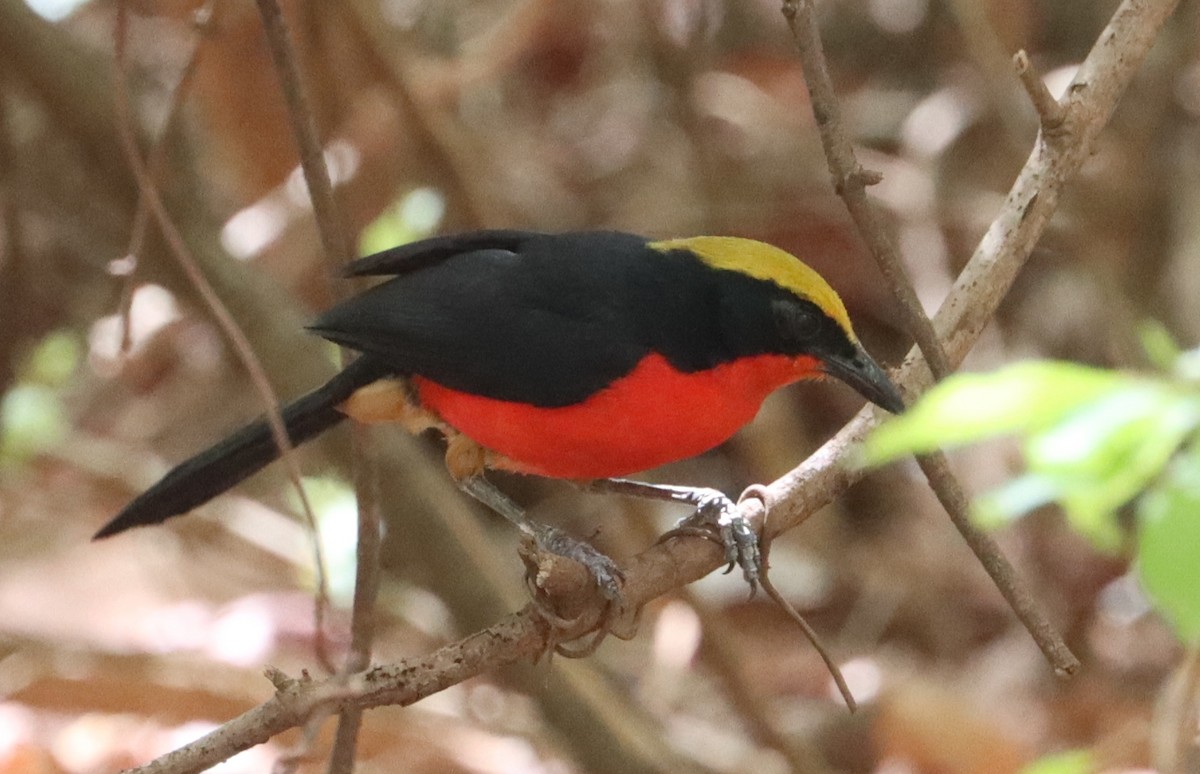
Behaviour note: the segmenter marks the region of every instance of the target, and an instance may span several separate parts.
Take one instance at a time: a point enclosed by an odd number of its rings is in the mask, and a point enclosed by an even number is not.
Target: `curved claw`
[[[556,643],[554,647],[555,653],[565,658],[574,659],[584,658],[595,653],[611,631],[614,607],[611,603],[606,606],[599,626],[591,639],[577,648],[570,648],[564,643]]]
[[[565,658],[577,659],[593,655],[611,631],[614,606],[608,603],[594,636],[583,645],[577,648],[570,648],[560,641],[553,644],[554,653]],[[569,619],[559,616],[543,597],[528,574],[525,580],[531,593],[531,603],[539,616],[556,632],[564,632],[574,627],[580,618]]]
[[[592,655],[611,631],[612,605],[607,605],[603,616],[594,636],[585,644],[577,648],[568,648],[565,643],[554,641],[553,648],[555,654],[571,659],[582,658]],[[531,604],[541,618],[556,632],[563,632],[574,627],[579,618],[567,619],[558,615],[542,597],[530,583],[532,594]],[[558,640],[555,635],[552,640]]]

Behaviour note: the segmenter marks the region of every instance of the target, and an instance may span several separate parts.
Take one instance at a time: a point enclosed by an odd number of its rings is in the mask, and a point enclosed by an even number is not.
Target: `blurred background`
[[[98,772],[146,762],[270,697],[262,666],[314,673],[311,541],[280,465],[185,519],[93,545],[89,535],[169,467],[263,410],[247,375],[144,212],[120,142],[123,130],[136,134],[191,254],[245,330],[280,395],[307,391],[332,373],[335,355],[302,328],[340,289],[322,255],[256,6],[246,0],[130,0],[122,36],[114,0],[0,0],[0,772]],[[1146,770],[1165,720],[1160,709],[1184,652],[1129,579],[1126,555],[1098,552],[1050,507],[996,534],[1085,667],[1072,681],[1057,680],[908,462],[880,470],[774,545],[773,580],[822,635],[863,707],[848,714],[813,647],[767,598],[749,599],[738,575],[714,575],[646,608],[635,640],[606,642],[593,659],[518,665],[443,691],[411,708],[369,711],[360,737],[361,772],[1049,772]],[[292,0],[285,4],[345,221],[361,254],[434,233],[487,227],[616,228],[658,237],[727,233],[769,241],[806,259],[838,288],[868,349],[891,365],[909,349],[893,302],[831,188],[794,48],[776,0]],[[835,82],[864,164],[885,176],[874,188],[924,303],[934,311],[997,209],[1034,141],[1037,120],[1008,62],[1023,47],[1059,94],[1117,6],[1113,0],[828,0],[817,7]],[[1189,346],[1200,336],[1200,69],[1196,4],[1186,1],[1164,32],[1010,297],[966,365],[983,372],[1024,357],[1058,357],[1111,367],[1143,366],[1134,324],[1152,317]],[[462,498],[444,473],[437,439],[375,431],[384,461],[386,529],[376,662],[423,654],[516,610],[525,600],[514,530]],[[775,394],[753,425],[719,450],[647,477],[738,491],[787,472],[850,418],[862,400],[838,384],[805,384]],[[499,476],[500,485],[541,518],[589,538],[619,560],[647,547],[680,510],[576,493],[558,483]],[[337,605],[328,627],[336,651],[346,646],[355,526],[344,429],[302,451]],[[990,443],[952,457],[972,493],[1009,479],[1021,462],[1010,443]],[[302,740],[291,733],[224,764],[223,772],[261,772]],[[324,734],[301,770],[323,771]],[[131,100],[123,111],[117,78],[127,79]]]

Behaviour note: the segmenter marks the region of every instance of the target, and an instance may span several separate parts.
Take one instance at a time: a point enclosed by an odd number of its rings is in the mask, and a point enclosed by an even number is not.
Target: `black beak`
[[[857,349],[853,355],[848,357],[827,357],[824,361],[824,372],[847,384],[871,402],[894,414],[902,413],[905,407],[901,395],[884,370],[863,349]]]

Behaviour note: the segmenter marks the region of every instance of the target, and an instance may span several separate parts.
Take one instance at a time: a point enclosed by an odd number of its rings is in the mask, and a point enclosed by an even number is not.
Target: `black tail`
[[[236,485],[279,457],[280,453],[266,419],[260,418],[212,447],[180,464],[145,492],[136,498],[96,533],[93,539],[104,538],[137,526],[155,525],[199,506]],[[292,444],[299,445],[346,418],[337,407],[359,388],[387,375],[387,369],[369,358],[361,357],[325,384],[283,408],[282,417]]]

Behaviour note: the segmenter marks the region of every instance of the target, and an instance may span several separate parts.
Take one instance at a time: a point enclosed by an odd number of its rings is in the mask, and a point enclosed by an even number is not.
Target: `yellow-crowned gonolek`
[[[726,440],[754,417],[766,395],[787,383],[828,375],[843,381],[871,401],[894,413],[903,409],[901,398],[885,373],[859,344],[841,299],[817,273],[790,254],[761,242],[731,237],[700,237],[660,241],[609,231],[545,234],[520,231],[481,231],[428,239],[385,251],[350,264],[348,275],[395,275],[388,280],[328,310],[310,327],[316,334],[363,354],[326,384],[281,409],[293,444],[304,442],[349,416],[367,422],[400,420],[413,430],[434,426],[446,433],[449,470],[466,490],[530,531],[544,546],[586,562],[607,594],[615,595],[619,573],[603,555],[553,529],[531,523],[481,476],[486,467],[572,480],[608,480],[699,454]],[[266,423],[261,419],[175,468],[96,533],[101,538],[188,512],[261,469],[279,454]],[[729,501],[713,491],[631,484],[624,490],[698,505],[701,518],[721,527],[728,549],[752,574],[756,560],[753,535],[734,519]]]

